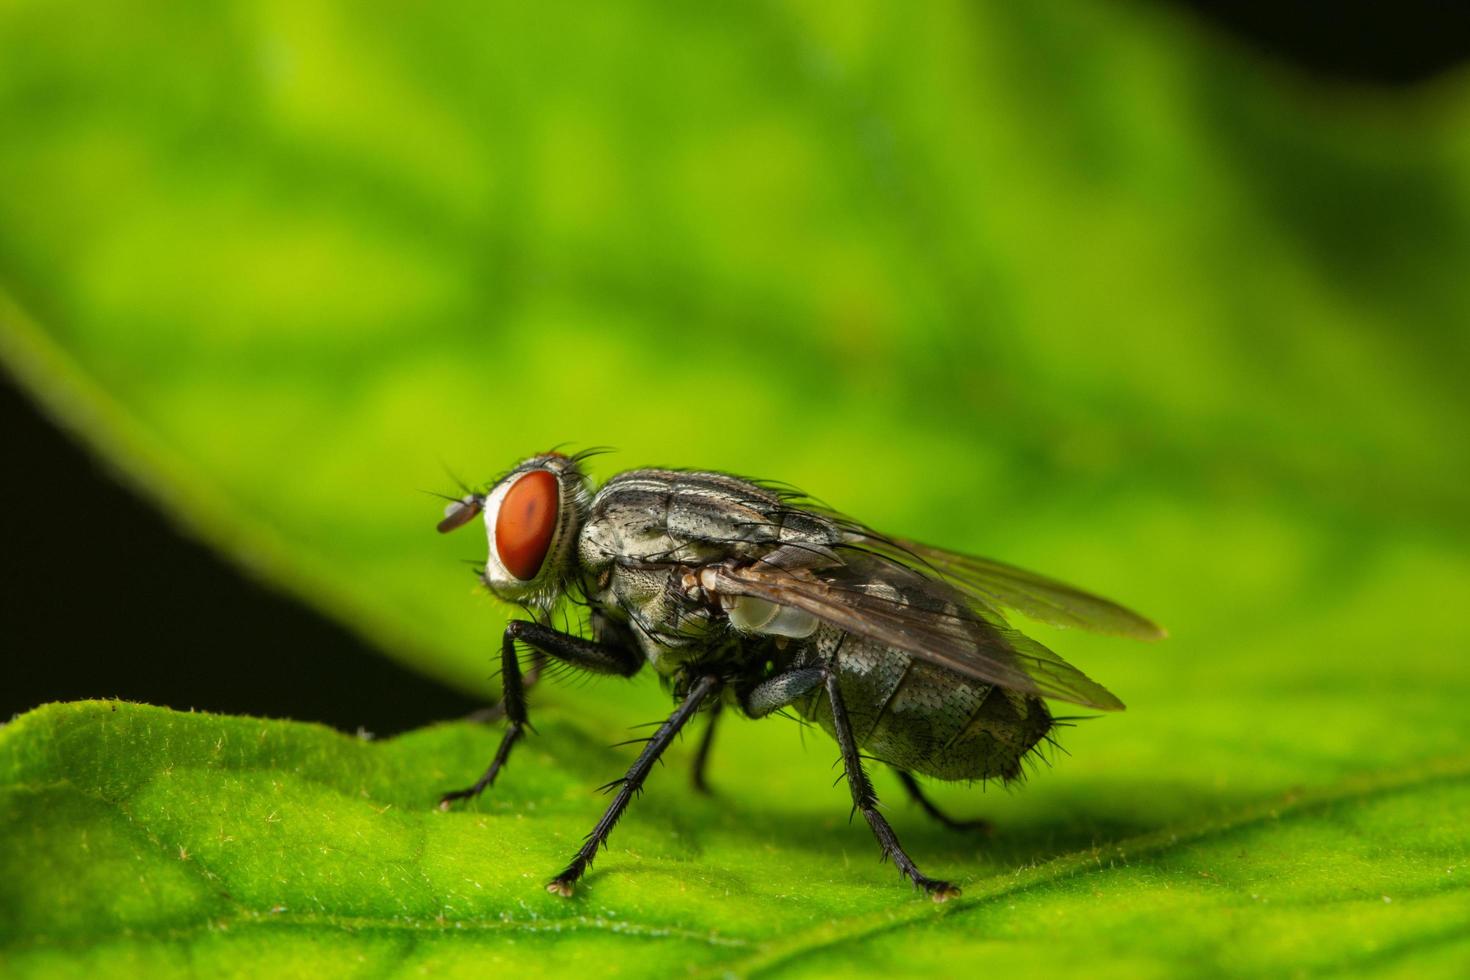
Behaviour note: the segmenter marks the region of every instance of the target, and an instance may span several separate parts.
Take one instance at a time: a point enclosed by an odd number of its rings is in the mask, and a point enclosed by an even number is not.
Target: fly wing
[[[888,538],[864,528],[849,529],[847,542],[922,572],[937,573],[969,596],[990,606],[1014,610],[1036,621],[1058,626],[1148,641],[1163,639],[1168,634],[1161,626],[1115,602],[1045,576],[987,558],[967,555],[912,541]]]
[[[745,595],[800,609],[833,626],[902,649],[919,658],[981,681],[1103,710],[1121,710],[1124,706],[1115,696],[1047,648],[1009,628],[996,611],[940,581],[878,556],[856,555],[840,564],[812,568],[771,559],[746,566],[719,565],[705,568],[700,576],[707,589],[720,595]]]

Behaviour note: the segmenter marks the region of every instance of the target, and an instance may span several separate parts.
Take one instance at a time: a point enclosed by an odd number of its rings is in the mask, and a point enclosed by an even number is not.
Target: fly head
[[[524,460],[485,492],[473,492],[449,504],[437,528],[442,534],[456,529],[483,515],[489,546],[482,581],[495,596],[507,601],[549,610],[563,594],[574,562],[575,541],[586,514],[590,493],[578,458],[552,451]]]

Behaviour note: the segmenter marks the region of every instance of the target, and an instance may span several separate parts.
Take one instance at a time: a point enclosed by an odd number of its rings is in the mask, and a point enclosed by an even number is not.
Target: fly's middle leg
[[[700,794],[709,795],[711,791],[706,779],[706,770],[717,724],[720,717],[722,702],[717,699],[711,706],[708,719],[695,755],[692,772],[692,782],[694,790]]]
[[[533,650],[578,668],[598,673],[633,676],[644,662],[635,652],[615,645],[595,642],[560,632],[533,622],[514,619],[506,625],[502,640],[502,679],[504,712],[507,719],[507,728],[494,758],[480,778],[468,788],[444,794],[438,806],[446,810],[454,801],[473,798],[491,786],[506,763],[514,746],[529,726],[525,696],[525,685],[515,644],[521,641]]]
[[[854,808],[862,813],[885,855],[892,858],[896,866],[919,887],[923,889],[938,903],[960,895],[960,889],[953,884],[924,875],[904,851],[893,829],[878,811],[876,794],[862,763],[857,744],[852,732],[845,705],[836,674],[830,671],[825,673],[825,685],[831,709],[834,731],[840,747]]]
[[[576,881],[585,873],[633,796],[639,792],[650,770],[687,722],[707,698],[718,692],[722,682],[712,675],[699,678],[692,686],[680,705],[652,736],[625,777],[610,784],[618,787],[618,792],[605,813],[567,867],[546,886],[549,892],[566,897],[572,896]]]

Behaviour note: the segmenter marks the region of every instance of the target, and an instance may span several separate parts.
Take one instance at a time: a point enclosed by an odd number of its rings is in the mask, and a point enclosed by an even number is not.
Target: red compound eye
[[[533,470],[516,480],[502,500],[495,524],[495,545],[502,564],[518,579],[528,582],[536,577],[548,553],[556,527],[559,504],[559,490],[556,476],[545,470]]]

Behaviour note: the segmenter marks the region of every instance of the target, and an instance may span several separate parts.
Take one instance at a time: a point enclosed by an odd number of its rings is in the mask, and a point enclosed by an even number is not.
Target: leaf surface
[[[493,746],[490,732],[448,724],[376,744],[300,723],[174,712],[126,703],[87,702],[41,708],[0,731],[0,955],[9,975],[107,974],[308,975],[346,964],[366,975],[483,975],[487,969],[537,975],[606,968],[633,976],[775,973],[875,976],[1005,965],[1026,971],[1092,968],[1106,975],[1209,970],[1237,973],[1434,969],[1463,956],[1469,848],[1459,817],[1470,804],[1470,757],[1435,760],[1236,803],[1218,799],[1178,822],[1150,803],[1169,789],[1077,785],[988,842],[940,833],[907,807],[896,815],[899,829],[931,866],[960,864],[966,896],[942,907],[914,895],[876,865],[865,828],[847,826],[838,794],[804,792],[752,801],[725,780],[720,800],[694,797],[673,773],[661,772],[574,899],[565,901],[542,890],[602,806],[586,787],[613,762],[584,727],[559,716],[546,722],[495,793],[467,812],[441,813],[431,806],[437,792],[476,767]],[[1133,801],[1131,825],[1090,800]]]

